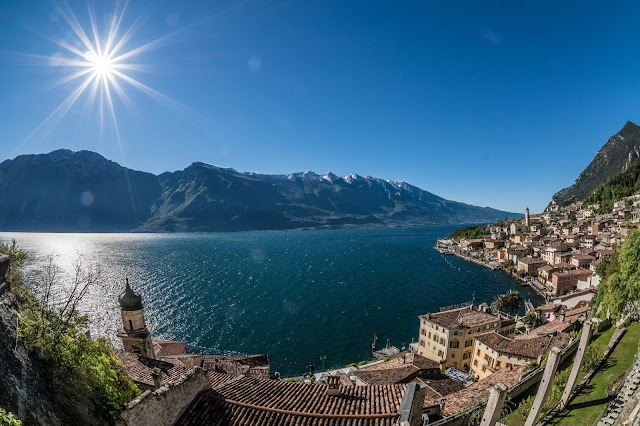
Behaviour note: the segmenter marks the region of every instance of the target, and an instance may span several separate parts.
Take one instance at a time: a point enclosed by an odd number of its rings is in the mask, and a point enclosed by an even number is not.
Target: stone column
[[[540,413],[547,397],[559,363],[561,350],[557,347],[553,347],[550,352],[544,372],[532,408],[526,421],[524,426],[533,426],[536,422],[536,420]]]
[[[579,344],[574,361],[573,366],[560,402],[560,408],[564,409],[569,402],[569,398],[582,364],[587,346],[588,346],[592,331],[592,322],[588,319],[584,324],[582,333]]]
[[[506,399],[508,390],[504,384],[499,383],[490,389],[490,395],[481,421],[480,426],[494,426],[500,417],[504,403]]]

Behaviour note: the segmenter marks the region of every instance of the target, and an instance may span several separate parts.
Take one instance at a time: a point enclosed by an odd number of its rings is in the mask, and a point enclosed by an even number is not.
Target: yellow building
[[[473,348],[473,359],[471,367],[473,376],[481,380],[501,369],[510,369],[516,366],[522,366],[534,361],[539,362],[541,357],[551,350],[552,346],[560,346],[569,340],[568,333],[560,333],[556,335],[540,336],[536,333],[532,335],[522,335],[512,339],[493,331],[475,336]]]
[[[430,313],[420,316],[420,331],[418,349],[418,354],[435,361],[440,362],[442,371],[449,367],[454,367],[460,370],[469,371],[473,355],[474,337],[489,331],[497,331],[506,335],[512,335],[515,331],[515,320],[491,314],[486,303],[479,307],[469,305],[436,313]]]

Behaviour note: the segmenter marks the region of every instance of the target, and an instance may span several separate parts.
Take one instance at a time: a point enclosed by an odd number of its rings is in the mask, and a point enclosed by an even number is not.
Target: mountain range
[[[640,157],[640,126],[628,121],[621,130],[609,139],[605,145],[601,148],[590,163],[572,185],[557,192],[552,199],[561,206],[565,206],[577,201],[582,201],[592,194],[594,190],[611,178],[626,170],[632,162]]]
[[[75,232],[121,232],[132,231],[155,232],[265,230],[481,223],[523,216],[519,214],[447,200],[406,183],[353,174],[338,176],[331,173],[320,175],[310,172],[294,173],[286,175],[269,175],[241,172],[196,161],[184,170],[157,175],[128,169],[91,151],[58,150],[47,154],[21,156],[0,163],[0,230]]]

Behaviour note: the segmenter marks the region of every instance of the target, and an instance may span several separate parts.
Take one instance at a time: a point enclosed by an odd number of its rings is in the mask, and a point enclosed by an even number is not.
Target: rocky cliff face
[[[157,176],[127,169],[92,152],[60,150],[44,155],[26,155],[0,163],[0,230],[47,231],[145,231],[154,232],[259,230],[448,224],[491,222],[522,215],[450,201],[403,182],[387,181],[373,177],[351,174],[340,177],[330,173],[321,176],[312,172],[294,173],[287,175],[267,175],[240,172],[198,162],[182,170]]]
[[[12,311],[18,308],[14,295],[6,289],[0,289],[0,406],[12,411],[22,420],[24,425],[63,425],[74,424],[72,419],[68,418],[53,401],[51,396],[44,386],[45,380],[39,367],[30,359],[21,343],[16,344],[17,336],[16,328],[17,324],[16,316]]]
[[[554,194],[553,198],[559,205],[564,206],[576,201],[581,201],[590,195],[599,186],[612,177],[625,170],[631,162],[640,157],[640,126],[628,121],[621,130],[609,139],[596,155],[592,161],[571,186],[563,189]]]

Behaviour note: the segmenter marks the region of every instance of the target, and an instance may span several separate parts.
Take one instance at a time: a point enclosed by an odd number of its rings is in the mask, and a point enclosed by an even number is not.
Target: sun
[[[78,82],[67,96],[41,124],[37,126],[29,137],[30,139],[45,126],[52,128],[56,126],[76,102],[82,97],[86,97],[85,111],[96,106],[99,114],[100,131],[103,131],[105,116],[112,122],[118,143],[120,143],[119,127],[114,102],[116,96],[126,108],[133,106],[126,89],[132,88],[142,92],[158,101],[181,108],[185,106],[132,77],[132,73],[145,72],[150,70],[149,66],[130,62],[136,57],[146,52],[157,49],[193,25],[185,27],[133,48],[129,48],[138,27],[137,22],[125,29],[123,22],[128,3],[117,1],[113,14],[106,19],[97,19],[90,2],[87,3],[89,21],[83,25],[65,1],[55,8],[57,13],[68,26],[69,30],[64,38],[45,37],[63,50],[50,55],[25,55],[45,59],[48,66],[66,69],[62,77],[53,85],[56,87]],[[105,22],[101,28],[96,22]]]
[[[87,66],[91,69],[95,76],[111,78],[114,75],[115,65],[106,53],[101,55],[91,51],[87,51],[84,56],[87,61],[88,61]]]

